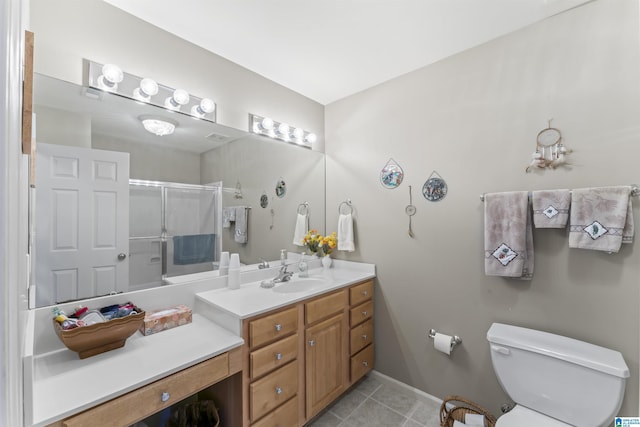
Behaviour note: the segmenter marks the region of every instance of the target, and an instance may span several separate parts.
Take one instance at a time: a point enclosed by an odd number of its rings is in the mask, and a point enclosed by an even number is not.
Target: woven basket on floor
[[[451,395],[453,396],[448,396],[444,399],[440,408],[440,423],[441,427],[453,427],[454,421],[465,422],[465,414],[477,414],[484,415],[485,419],[485,425],[488,427],[494,427],[497,419],[487,410],[478,404],[460,396]]]

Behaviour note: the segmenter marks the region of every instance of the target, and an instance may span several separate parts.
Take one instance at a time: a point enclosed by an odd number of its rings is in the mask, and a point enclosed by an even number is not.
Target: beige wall
[[[582,187],[638,183],[640,151],[640,61],[637,0],[599,0],[326,106],[327,198],[327,229],[336,228],[335,209],[344,198],[351,198],[357,213],[356,228],[358,251],[343,258],[376,263],[378,272],[376,310],[376,370],[441,398],[452,393],[467,396],[498,412],[499,404],[507,400],[493,374],[486,334],[492,322],[505,322],[570,336],[621,351],[631,371],[621,415],[638,416],[638,316],[640,255],[637,242],[614,255],[568,248],[567,232],[555,230],[535,230],[535,276],[531,283],[483,275],[483,205],[478,196],[486,192]],[[566,145],[575,150],[570,156],[571,168],[525,174],[538,132],[547,126],[549,117],[562,132]],[[427,334],[429,329],[462,336],[463,343],[451,357],[435,352]],[[434,169],[447,181],[449,192],[445,199],[436,203],[426,201],[421,194],[422,185]],[[393,191],[380,186],[379,171],[392,156],[404,169],[405,181]],[[408,185],[412,185],[417,214],[413,217],[414,239],[407,236],[408,218],[403,210],[409,202]],[[634,219],[640,225],[640,199],[635,199]]]

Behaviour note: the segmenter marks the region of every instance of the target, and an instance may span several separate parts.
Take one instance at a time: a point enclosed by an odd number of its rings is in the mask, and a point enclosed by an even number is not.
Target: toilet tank
[[[506,393],[518,404],[569,424],[584,427],[599,427],[609,425],[617,414],[623,399],[626,380],[629,376],[629,370],[621,354],[616,351],[570,338],[535,330],[495,322],[487,332],[493,366],[499,382]]]

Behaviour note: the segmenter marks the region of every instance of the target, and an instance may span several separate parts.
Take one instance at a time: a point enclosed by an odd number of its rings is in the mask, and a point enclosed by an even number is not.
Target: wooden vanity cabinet
[[[201,392],[208,398],[214,398],[217,405],[222,407],[227,425],[240,425],[241,413],[240,401],[241,385],[242,351],[238,348],[222,354],[185,369],[78,414],[50,425],[47,427],[129,426],[178,403],[184,399]]]
[[[373,340],[373,281],[369,280],[355,285],[305,300],[293,305],[247,319],[243,321],[244,355],[243,390],[243,427],[287,427],[302,426],[326,407],[374,367]]]

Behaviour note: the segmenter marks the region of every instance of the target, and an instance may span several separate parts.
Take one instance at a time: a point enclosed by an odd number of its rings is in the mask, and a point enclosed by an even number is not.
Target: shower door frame
[[[167,234],[166,216],[167,204],[167,197],[166,190],[169,189],[197,190],[214,191],[214,195],[217,199],[215,226],[217,236],[214,248],[217,255],[222,251],[220,235],[221,233],[222,221],[221,217],[222,211],[222,181],[215,182],[204,185],[159,181],[136,179],[129,179],[129,186],[133,185],[160,188],[161,204],[160,220],[161,232],[159,236],[129,237],[129,240],[146,240],[155,238],[159,239],[161,246],[161,285],[166,284],[167,264],[167,245],[168,239],[174,237]]]

